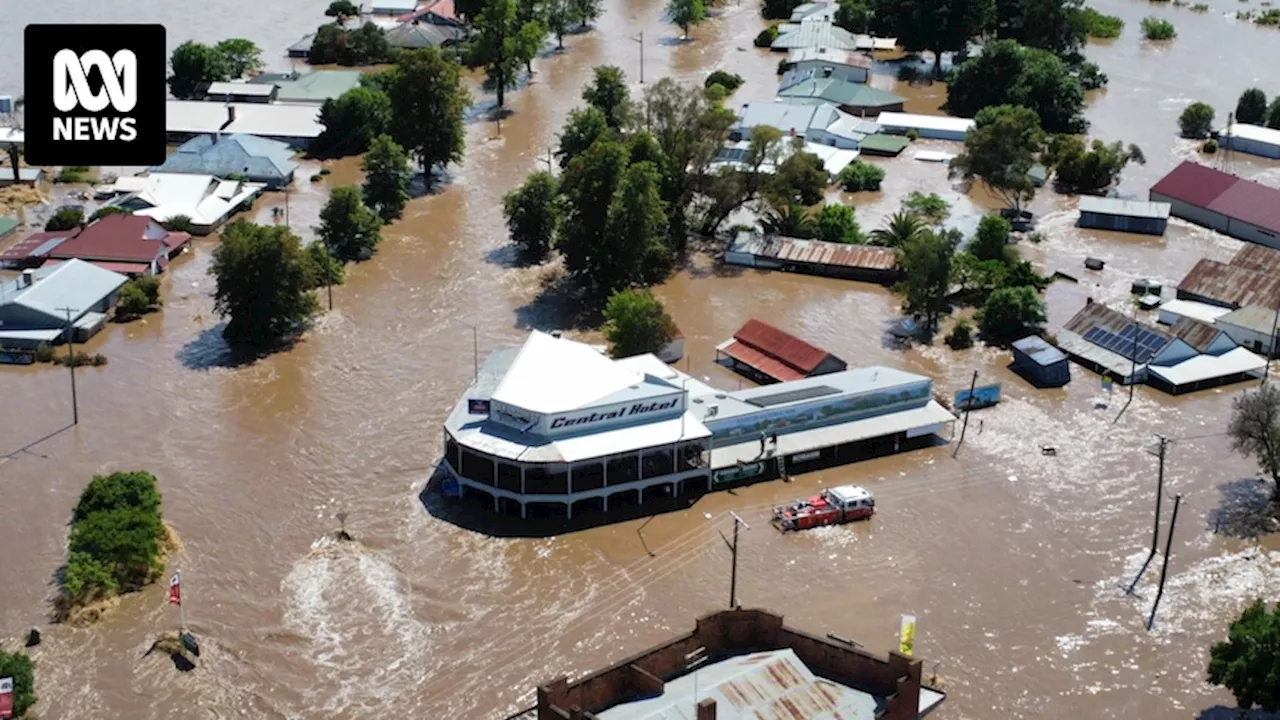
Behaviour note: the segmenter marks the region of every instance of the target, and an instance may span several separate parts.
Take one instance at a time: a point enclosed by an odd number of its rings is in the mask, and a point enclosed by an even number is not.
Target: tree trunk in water
[[[935,78],[942,78],[942,51],[935,48],[934,52],[935,58],[933,74]]]
[[[497,85],[497,107],[500,111],[504,107],[505,85],[505,76],[501,76]]]
[[[20,155],[16,144],[10,144],[8,148],[8,153],[12,168],[14,185],[18,185],[19,179]]]
[[[558,45],[556,49],[564,50],[563,39],[563,33],[558,31],[557,36]]]

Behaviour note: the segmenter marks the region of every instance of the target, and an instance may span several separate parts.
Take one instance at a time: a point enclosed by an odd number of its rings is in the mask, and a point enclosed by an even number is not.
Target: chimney
[[[696,710],[696,720],[716,720],[716,702],[714,698],[705,698],[698,703]]]
[[[35,283],[35,273],[34,269],[23,269],[21,277],[21,287],[29,287]]]

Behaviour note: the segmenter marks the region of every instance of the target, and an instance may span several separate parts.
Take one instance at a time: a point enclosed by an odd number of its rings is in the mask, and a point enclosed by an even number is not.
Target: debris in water
[[[33,647],[39,645],[41,642],[41,634],[39,630],[35,628],[30,628],[25,645],[27,647]]]

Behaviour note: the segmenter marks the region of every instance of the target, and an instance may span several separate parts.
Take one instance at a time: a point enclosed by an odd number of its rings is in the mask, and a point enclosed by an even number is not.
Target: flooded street
[[[67,371],[46,367],[0,369],[0,637],[8,645],[28,628],[47,624],[54,571],[65,561],[66,523],[78,495],[93,473],[145,467],[160,479],[166,518],[181,535],[186,618],[204,646],[199,670],[179,674],[165,657],[143,656],[158,632],[178,623],[158,585],[125,600],[92,629],[50,628],[35,653],[40,717],[497,718],[532,704],[536,682],[600,667],[691,627],[695,616],[727,605],[729,557],[719,536],[732,509],[747,519],[738,592],[743,604],[779,610],[793,627],[851,637],[880,654],[895,645],[900,613],[918,615],[917,653],[951,692],[937,718],[1191,718],[1231,697],[1202,683],[1209,648],[1246,601],[1280,596],[1280,548],[1213,533],[1223,502],[1261,491],[1255,463],[1230,453],[1222,432],[1233,398],[1252,383],[1175,398],[1141,387],[1119,420],[1127,388],[1108,399],[1097,376],[1076,365],[1066,390],[1037,391],[1007,370],[1009,355],[994,350],[894,349],[881,339],[897,303],[884,289],[848,281],[720,268],[703,257],[656,289],[685,335],[690,372],[722,388],[737,387],[739,377],[713,364],[713,347],[753,316],[790,330],[856,365],[886,364],[929,375],[944,395],[968,385],[972,372],[1005,388],[1001,405],[976,414],[956,459],[953,444],[705,497],[688,511],[637,521],[546,539],[495,539],[468,532],[440,518],[441,500],[419,497],[441,456],[441,421],[472,378],[471,325],[478,327],[480,353],[520,343],[528,330],[561,328],[564,309],[540,297],[546,269],[513,266],[499,199],[539,165],[596,64],[622,66],[638,94],[639,45],[628,39],[644,31],[645,81],[671,77],[699,84],[717,66],[747,79],[730,103],[773,97],[778,56],[750,46],[763,23],[754,4],[728,5],[682,44],[654,0],[610,0],[595,32],[566,38],[567,51],[537,60],[532,84],[508,95],[510,119],[470,125],[466,160],[441,193],[413,200],[370,262],[350,267],[329,311],[294,349],[245,366],[228,367],[206,272],[217,239],[201,238],[164,278],[165,309],[138,323],[110,326],[87,347],[108,357],[108,366],[77,371],[81,425],[72,429]],[[1177,116],[1192,99],[1210,102],[1223,120],[1240,92],[1280,61],[1280,32],[1227,19],[1243,2],[1217,0],[1208,14],[1131,0],[1102,0],[1090,4],[1127,21],[1122,37],[1087,49],[1112,80],[1088,105],[1093,136],[1140,144],[1149,164],[1127,169],[1120,191],[1138,197],[1196,147],[1176,138]],[[1075,229],[1075,200],[1044,191],[1036,201],[1045,241],[1021,249],[1047,273],[1060,269],[1082,280],[1047,290],[1051,332],[1092,298],[1119,302],[1138,276],[1164,280],[1167,294],[1200,257],[1228,258],[1240,244],[1174,219],[1164,239]],[[170,43],[249,36],[272,58],[322,20],[323,0],[200,4],[139,0],[15,2],[0,30],[0,94],[21,90],[21,29],[26,22],[139,20],[167,24]],[[880,510],[873,522],[782,537],[764,522],[771,505],[846,481],[868,486]],[[1123,594],[1149,547],[1157,461],[1149,454],[1156,432],[1174,439],[1167,465],[1165,528],[1173,493],[1184,494],[1168,585],[1153,632],[1144,630],[1158,572],[1148,571],[1134,598]],[[887,162],[884,192],[850,196],[863,229],[872,229],[912,188],[944,195],[959,222],[981,210],[948,183],[943,165],[913,161],[910,152]],[[358,163],[345,159],[319,184],[302,174],[290,202],[291,224],[308,238],[327,188],[359,181]],[[1180,37],[1160,49],[1139,41],[1138,21],[1149,14],[1172,18]],[[1280,163],[1236,154],[1229,169],[1280,186]],[[945,89],[897,87],[913,112],[937,107]],[[359,543],[330,543],[341,510]],[[270,223],[273,196],[255,207],[257,220]],[[1083,270],[1086,255],[1108,261],[1100,274]]]

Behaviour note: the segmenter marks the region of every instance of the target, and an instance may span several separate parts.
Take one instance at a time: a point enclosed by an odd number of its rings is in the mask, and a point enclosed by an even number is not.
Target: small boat
[[[863,487],[854,485],[845,485],[824,490],[818,495],[774,509],[773,522],[781,531],[799,530],[872,518],[875,511],[875,502],[871,493]]]

